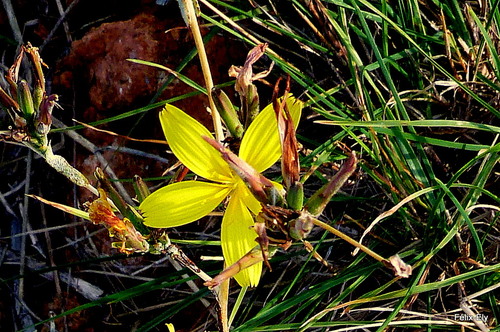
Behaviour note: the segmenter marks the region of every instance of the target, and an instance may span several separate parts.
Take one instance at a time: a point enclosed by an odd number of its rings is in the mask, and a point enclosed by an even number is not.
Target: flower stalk
[[[186,24],[193,36],[196,47],[197,48],[206,87],[214,130],[216,139],[219,141],[223,141],[223,133],[221,119],[214,101],[212,90],[214,86],[209,64],[204,45],[203,40],[197,18],[198,17],[199,7],[195,8],[195,2],[198,7],[196,0],[178,0],[179,6]]]

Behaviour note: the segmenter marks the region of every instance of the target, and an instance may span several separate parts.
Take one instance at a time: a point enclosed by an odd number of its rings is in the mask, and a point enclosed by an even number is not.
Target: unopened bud
[[[228,96],[221,89],[215,88],[212,91],[213,95],[215,96],[214,101],[218,111],[223,120],[232,136],[237,138],[241,138],[243,134],[244,130],[243,126],[240,121],[237,114],[235,109]]]
[[[338,191],[347,180],[356,168],[357,163],[357,159],[353,151],[345,162],[340,169],[330,181],[322,187],[312,196],[308,200],[305,205],[305,209],[310,212],[314,216],[319,216],[323,211],[328,203],[331,199]]]
[[[33,93],[33,100],[34,108],[38,110],[44,98],[44,89],[37,83],[35,86]]]
[[[35,111],[32,96],[27,82],[23,80],[18,84],[17,96],[18,94],[18,101],[20,108],[24,115],[25,119],[29,122],[31,122],[35,114]]]
[[[141,202],[148,196],[150,195],[150,192],[148,187],[140,176],[136,175],[135,174],[134,179],[133,185],[138,199],[140,203]]]
[[[289,208],[293,210],[298,211],[302,210],[304,197],[303,187],[302,183],[297,181],[288,188],[286,198],[287,203]]]

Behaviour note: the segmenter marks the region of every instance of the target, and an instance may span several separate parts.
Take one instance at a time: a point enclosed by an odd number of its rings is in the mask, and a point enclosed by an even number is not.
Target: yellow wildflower
[[[257,235],[253,228],[254,222],[253,215],[257,215],[261,209],[261,205],[238,175],[233,171],[217,150],[208,143],[202,136],[213,138],[212,134],[200,123],[179,109],[171,105],[167,105],[159,115],[163,131],[173,153],[183,164],[196,174],[213,182],[187,181],[171,184],[158,190],[146,198],[140,206],[147,226],[161,228],[177,227],[198,220],[213,211],[225,198],[229,197],[221,228],[221,244],[226,264],[230,266],[257,245],[255,241]],[[272,105],[268,105],[255,119],[249,127],[242,139],[238,156],[260,173],[267,169],[279,159],[281,151],[276,119]],[[261,263],[245,269],[234,277],[241,286],[257,286],[263,268]],[[299,121],[303,103],[290,96],[286,101],[296,127]]]

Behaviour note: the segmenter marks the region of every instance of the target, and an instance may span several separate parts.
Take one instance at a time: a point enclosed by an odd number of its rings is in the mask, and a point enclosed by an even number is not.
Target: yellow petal
[[[241,186],[241,192],[240,197],[242,200],[245,206],[255,215],[256,215],[262,210],[262,206],[261,204],[250,191],[241,180],[237,183],[237,186]],[[273,181],[271,181],[273,185],[283,196],[285,193],[283,185],[277,182]]]
[[[242,140],[240,148],[239,157],[247,162],[259,172],[264,171],[276,162],[281,155],[281,149],[276,118],[272,104],[270,104],[263,109],[250,125],[245,134]],[[296,128],[300,119],[303,104],[304,103],[291,96],[287,98],[287,104]]]
[[[226,162],[222,158],[219,152],[207,143],[201,136],[213,138],[212,134],[201,124],[193,118],[181,110],[174,106],[167,104],[160,114],[160,121],[166,138],[172,151],[181,162],[192,171],[200,176],[213,181],[222,182],[230,182],[232,177],[230,169]]]
[[[241,200],[242,200],[244,205],[254,214],[256,215],[260,212],[262,208],[261,204],[250,191],[246,187],[242,182],[242,186],[245,186],[244,191],[245,189],[245,194],[241,196]]]
[[[185,181],[168,185],[156,191],[150,195],[140,204],[139,208],[142,212],[147,226],[159,228],[166,228],[180,226],[194,221],[206,215],[215,209],[230,192],[232,188],[226,185],[195,181]]]
[[[238,195],[238,190],[235,190],[226,209],[222,222],[221,237],[221,243],[226,264],[230,266],[241,258],[258,244],[255,240],[257,236],[256,232],[252,229],[254,222],[253,217]],[[243,287],[252,287],[258,285],[262,270],[262,263],[258,263],[247,268],[236,274],[235,278],[239,285]]]

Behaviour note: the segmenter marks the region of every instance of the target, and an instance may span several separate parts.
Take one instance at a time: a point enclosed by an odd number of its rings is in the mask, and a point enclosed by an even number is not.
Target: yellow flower
[[[230,197],[222,220],[221,233],[221,243],[226,265],[230,266],[258,244],[255,241],[257,235],[252,228],[254,222],[253,215],[260,213],[261,205],[244,183],[232,170],[217,150],[204,140],[203,136],[213,138],[212,134],[200,123],[179,109],[171,105],[166,105],[159,118],[166,138],[173,153],[184,165],[199,176],[213,182],[187,181],[171,184],[158,190],[146,198],[139,207],[144,216],[146,226],[164,228],[180,226],[198,220],[213,211],[225,198]],[[268,105],[255,119],[247,130],[241,142],[239,156],[259,173],[267,169],[279,159],[281,150],[276,119],[272,105]],[[263,268],[261,263],[239,272],[235,277],[240,286],[257,286]],[[303,103],[290,96],[287,103],[295,125],[299,122]]]

